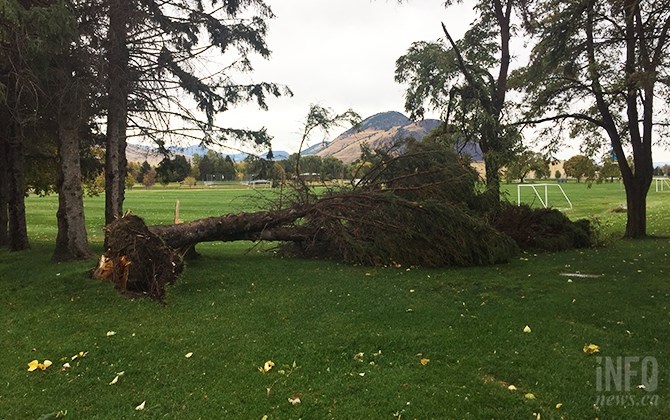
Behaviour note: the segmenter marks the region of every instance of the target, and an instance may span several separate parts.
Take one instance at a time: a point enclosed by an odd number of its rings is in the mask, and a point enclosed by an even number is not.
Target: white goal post
[[[573,205],[560,184],[517,184],[517,205],[521,205],[521,188],[531,188],[545,209],[549,206],[549,202],[548,187],[556,187],[558,188],[569,205],[569,209],[573,209]],[[543,189],[543,194],[541,195],[537,188]]]
[[[665,191],[666,187],[670,192],[670,179],[666,178],[654,178],[655,182],[655,190],[656,192],[660,192]]]

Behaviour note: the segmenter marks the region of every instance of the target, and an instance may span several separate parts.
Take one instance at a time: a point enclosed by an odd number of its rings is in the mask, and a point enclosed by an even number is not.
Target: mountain
[[[313,146],[303,152],[306,154],[314,154],[322,157],[333,156],[349,164],[361,156],[361,145],[368,145],[371,149],[391,146],[396,142],[407,138],[422,139],[429,133],[440,125],[441,121],[433,119],[429,119],[413,122],[403,114],[395,111],[390,111],[376,114],[367,118],[356,127],[345,131],[330,142],[323,145]],[[478,147],[468,147],[463,148],[462,153],[470,155],[473,160],[481,160],[481,152]]]
[[[383,131],[387,131],[396,127],[400,127],[408,125],[412,123],[412,121],[402,113],[394,111],[390,111],[386,112],[378,113],[369,117],[364,120],[356,127],[350,129],[341,134],[337,137],[345,137],[360,132],[368,130]]]
[[[136,162],[141,163],[146,160],[150,165],[155,166],[159,164],[163,157],[156,148],[151,147],[142,145],[134,144],[127,144],[126,151],[126,158],[128,162]]]
[[[302,151],[302,155],[315,155],[322,150],[327,147],[330,143],[331,142],[321,142],[313,145],[307,148]]]
[[[279,161],[287,159],[289,157],[289,153],[285,151],[277,151],[273,150],[272,152],[273,154],[272,161]],[[246,159],[250,155],[247,153],[237,153],[230,155],[231,159],[236,162],[240,162]],[[265,159],[268,159],[268,151],[257,155]]]

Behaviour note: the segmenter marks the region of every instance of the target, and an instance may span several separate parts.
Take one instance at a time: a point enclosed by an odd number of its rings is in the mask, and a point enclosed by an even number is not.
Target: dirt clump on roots
[[[119,291],[129,296],[144,295],[165,303],[166,295],[166,285],[174,284],[184,267],[181,256],[173,249],[165,244],[161,238],[151,232],[140,217],[128,213],[113,221],[104,229],[107,236],[107,249],[93,273],[93,277],[112,282]]]

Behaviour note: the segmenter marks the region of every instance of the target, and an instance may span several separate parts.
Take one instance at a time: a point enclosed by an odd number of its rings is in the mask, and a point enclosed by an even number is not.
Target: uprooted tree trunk
[[[307,206],[299,207],[273,211],[265,211],[224,215],[219,217],[211,217],[190,222],[170,225],[156,225],[149,228],[152,233],[158,236],[170,247],[183,250],[202,242],[249,240],[289,240],[293,237],[287,230],[275,230],[274,228],[292,223],[307,214]],[[292,234],[300,236],[298,232]]]
[[[291,223],[304,215],[305,211],[298,207],[284,210],[234,214],[208,218],[186,223],[176,223],[172,225],[157,225],[148,227],[140,217],[128,213],[116,219],[105,228],[107,249],[93,273],[93,277],[112,282],[123,293],[131,295],[145,294],[160,301],[165,301],[165,285],[174,283],[183,269],[183,256],[197,244],[202,242],[248,240],[297,240],[301,235],[288,228],[276,228],[277,226]]]

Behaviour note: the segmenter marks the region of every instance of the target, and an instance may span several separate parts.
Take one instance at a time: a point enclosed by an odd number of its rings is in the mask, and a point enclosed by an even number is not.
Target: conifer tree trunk
[[[84,213],[79,147],[80,143],[79,139],[77,119],[70,115],[62,115],[59,122],[59,148],[58,152],[59,166],[58,192],[59,196],[59,206],[57,214],[58,230],[56,241],[56,247],[52,256],[52,261],[65,261],[90,258],[93,254],[88,244]]]
[[[24,151],[19,124],[16,122],[11,122],[9,131],[7,161],[9,162],[7,170],[9,175],[8,182],[8,246],[11,251],[20,251],[30,248],[27,232],[25,202],[24,156]]]
[[[0,248],[7,247],[9,242],[8,233],[8,207],[9,191],[8,187],[9,175],[8,170],[9,164],[8,159],[8,150],[7,127],[2,127],[0,130]]]
[[[125,156],[129,82],[128,62],[129,56],[126,42],[130,9],[129,0],[111,0],[109,12],[108,61],[108,103],[105,175],[106,200],[105,205],[105,223],[109,225],[123,210],[123,206],[125,190],[125,179],[127,162]]]

